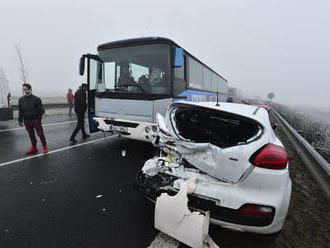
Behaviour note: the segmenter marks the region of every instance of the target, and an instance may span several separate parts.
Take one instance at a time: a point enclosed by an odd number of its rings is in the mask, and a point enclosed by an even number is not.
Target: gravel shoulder
[[[288,141],[280,127],[275,131],[284,144],[291,158],[289,170],[290,170],[290,176],[293,184],[291,200],[290,206],[286,222],[284,228],[276,241],[276,247],[329,247],[330,243],[330,211],[330,203],[325,198],[321,190],[302,163],[299,157],[292,146]]]

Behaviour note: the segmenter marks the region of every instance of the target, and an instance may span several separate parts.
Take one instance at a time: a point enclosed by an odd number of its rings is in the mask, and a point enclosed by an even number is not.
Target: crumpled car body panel
[[[234,230],[266,234],[270,234],[280,231],[284,223],[290,200],[292,184],[289,175],[288,168],[280,170],[273,170],[256,167],[249,161],[254,154],[268,144],[283,146],[272,130],[267,110],[251,106],[228,103],[220,103],[220,107],[216,107],[210,103],[197,103],[175,102],[169,107],[165,118],[158,116],[157,120],[160,131],[157,143],[160,149],[160,155],[145,162],[141,172],[136,179],[135,186],[144,196],[153,201],[162,193],[174,194],[180,191],[182,183],[192,177],[196,176],[196,186],[194,192],[188,195],[189,199],[189,209],[204,212],[210,211],[211,223]],[[262,218],[240,214],[245,208],[249,208],[251,204],[269,210],[268,217]],[[177,124],[178,121],[183,121],[185,117],[189,118],[184,125]],[[217,125],[224,131],[217,137]],[[226,137],[227,132],[233,135],[239,134],[237,137]],[[248,126],[247,135],[240,136]],[[198,124],[204,130],[199,135]],[[209,140],[210,142],[199,142]]]

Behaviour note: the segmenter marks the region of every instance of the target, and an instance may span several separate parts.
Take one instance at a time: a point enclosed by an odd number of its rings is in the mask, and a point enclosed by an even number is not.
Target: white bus
[[[157,131],[156,118],[157,113],[164,115],[169,104],[177,100],[199,101],[225,101],[228,96],[228,88],[227,81],[223,77],[171,40],[159,37],[145,37],[111,42],[97,46],[98,55],[84,54],[80,60],[80,75],[84,75],[85,63],[87,59],[88,109],[90,131],[114,131],[125,137],[149,142]]]
[[[9,120],[13,118],[13,111],[11,107],[10,109],[10,102],[11,98],[9,88],[9,83],[7,79],[3,69],[1,67],[0,70],[0,121],[4,121]]]

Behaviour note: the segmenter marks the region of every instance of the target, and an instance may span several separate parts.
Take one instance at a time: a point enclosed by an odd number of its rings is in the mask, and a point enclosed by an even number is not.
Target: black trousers
[[[87,136],[86,132],[85,131],[84,124],[85,116],[85,112],[80,113],[79,111],[77,114],[76,112],[77,118],[77,125],[72,134],[70,138],[70,140],[74,140],[75,137],[79,131],[80,130],[82,131],[82,135],[83,137]]]

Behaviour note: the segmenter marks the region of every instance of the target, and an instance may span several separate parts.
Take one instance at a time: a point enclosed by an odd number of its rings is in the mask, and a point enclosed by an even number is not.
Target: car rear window
[[[198,143],[210,143],[223,148],[246,143],[258,138],[262,132],[262,127],[257,122],[245,117],[230,113],[201,107],[181,106],[171,110],[172,124],[177,135],[186,140],[189,140]]]

